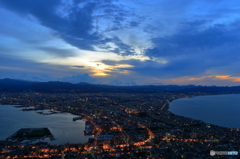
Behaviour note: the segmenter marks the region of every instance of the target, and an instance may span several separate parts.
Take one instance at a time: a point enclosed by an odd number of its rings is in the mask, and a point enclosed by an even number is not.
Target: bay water
[[[169,104],[169,111],[170,111],[175,114],[200,120],[204,121],[204,122],[213,124],[230,128],[236,128],[240,129],[240,94],[227,94],[223,95],[215,95],[197,96],[189,98],[182,98],[174,100]]]
[[[51,132],[56,140],[43,139],[39,141],[46,142],[47,142],[51,144],[55,144],[78,143],[85,143],[87,142],[89,137],[84,135],[85,123],[86,122],[82,120],[78,120],[73,122],[73,118],[77,116],[67,113],[62,113],[47,115],[43,115],[39,114],[34,111],[21,111],[19,110],[23,108],[15,108],[14,106],[10,105],[0,105],[0,140],[4,140],[11,135],[17,131],[22,128],[40,128],[47,127]],[[46,113],[49,110],[44,110],[42,111]]]

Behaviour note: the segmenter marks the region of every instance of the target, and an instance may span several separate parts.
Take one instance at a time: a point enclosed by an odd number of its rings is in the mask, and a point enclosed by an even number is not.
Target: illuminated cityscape
[[[218,151],[229,150],[239,150],[240,129],[226,128],[211,124],[208,124],[201,121],[176,115],[168,111],[168,103],[175,99],[185,97],[190,97],[198,95],[207,95],[207,93],[166,93],[168,92],[148,94],[142,93],[87,93],[83,94],[71,93],[39,93],[33,92],[31,93],[1,93],[0,103],[11,105],[23,105],[18,108],[23,111],[34,111],[48,109],[53,113],[68,112],[80,116],[72,120],[79,120],[81,119],[85,121],[85,128],[84,133],[91,136],[87,143],[83,143],[75,144],[67,143],[63,145],[52,145],[46,142],[29,143],[25,144],[15,140],[7,140],[1,142],[1,157],[16,158],[32,158],[36,157],[41,158],[59,158],[63,157],[68,158],[159,158],[180,158],[207,157],[211,149]],[[40,114],[41,115],[50,115],[52,114]]]

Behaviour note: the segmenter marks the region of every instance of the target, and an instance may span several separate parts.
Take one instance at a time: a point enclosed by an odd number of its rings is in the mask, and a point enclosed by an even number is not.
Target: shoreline
[[[183,115],[179,115],[169,110],[170,106],[169,107],[170,103],[172,103],[174,100],[188,98],[201,97],[212,96],[227,95],[240,95],[240,93],[225,93],[223,94],[215,94],[199,95],[186,97],[182,97],[173,99],[169,102],[166,105],[164,110],[165,110],[172,114],[182,117],[187,118],[191,118],[189,119],[200,121],[206,124],[208,124],[218,126],[223,128],[234,129],[240,130],[240,128],[232,127],[223,126],[209,122],[206,122],[201,119],[197,119],[192,117],[188,117]]]

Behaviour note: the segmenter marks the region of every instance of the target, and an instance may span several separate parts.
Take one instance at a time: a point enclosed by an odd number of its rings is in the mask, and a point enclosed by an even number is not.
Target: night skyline
[[[0,78],[13,78],[29,80],[46,81],[58,80],[76,83],[80,82],[99,83],[116,85],[172,84],[184,85],[188,84],[203,85],[224,85],[235,86],[240,84],[240,74],[239,70],[240,64],[239,44],[240,36],[240,19],[239,15],[240,7],[240,2],[235,0],[231,1],[192,1],[188,0],[178,1],[119,1],[109,0],[101,1],[67,0],[63,1],[57,0],[34,0],[20,0],[1,0],[0,5],[0,39]]]

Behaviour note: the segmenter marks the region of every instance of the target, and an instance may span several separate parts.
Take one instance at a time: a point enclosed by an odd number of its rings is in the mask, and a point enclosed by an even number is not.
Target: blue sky
[[[142,0],[69,0],[0,0],[0,78],[13,78],[40,81],[47,81],[58,80],[76,83],[81,81],[93,83],[111,84],[115,85],[173,84],[185,85],[189,84],[202,85],[240,85],[240,2],[236,0],[229,1],[225,0],[154,0],[150,1]]]

